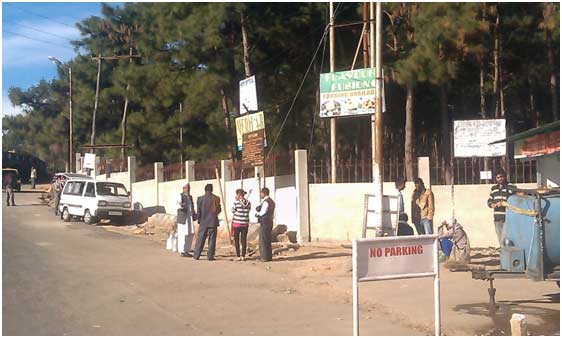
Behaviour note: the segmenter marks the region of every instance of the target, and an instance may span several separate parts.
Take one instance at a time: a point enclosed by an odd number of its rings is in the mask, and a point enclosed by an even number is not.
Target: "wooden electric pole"
[[[97,62],[98,62],[97,74],[96,85],[95,99],[94,108],[92,115],[91,143],[90,141],[91,146],[95,145],[95,124],[99,98],[99,86],[100,82],[101,66],[101,60],[102,62],[101,54],[98,54]],[[94,149],[93,148],[89,151],[94,154]],[[93,60],[95,59],[94,57]]]
[[[337,146],[336,142],[337,138],[336,132],[336,118],[332,117],[330,120],[330,125],[331,147],[330,145],[331,153],[330,157],[331,161],[331,183],[336,183],[337,181],[336,156],[337,158]],[[335,72],[335,52],[334,54],[335,47],[334,38],[335,40],[334,17],[334,13],[333,2],[330,2],[329,6],[330,8],[330,23],[329,34],[330,68],[331,73]]]

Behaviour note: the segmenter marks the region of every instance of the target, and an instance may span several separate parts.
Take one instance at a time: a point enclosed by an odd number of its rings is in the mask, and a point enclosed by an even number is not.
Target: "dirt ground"
[[[509,320],[513,312],[526,314],[530,335],[559,335],[560,330],[559,301],[559,287],[553,282],[535,282],[524,279],[495,280],[496,298],[499,308],[493,316],[488,312],[488,299],[487,282],[472,279],[470,272],[451,272],[441,264],[440,271],[442,333],[449,335],[510,335]],[[252,258],[243,264],[251,264],[260,269],[264,269],[283,278],[295,281],[297,286],[279,291],[286,293],[311,293],[349,304],[351,312],[352,295],[351,280],[351,251],[348,247],[348,243],[308,243],[296,249],[289,249],[275,255],[273,263],[265,265],[257,262]],[[371,320],[375,313],[391,320],[399,321],[428,335],[433,335],[433,279],[424,278],[365,283],[360,285],[360,320]],[[490,269],[497,268],[500,264],[497,250],[490,248],[472,250],[473,263],[486,265]],[[144,235],[135,234],[137,226],[114,226],[107,224],[101,226],[108,230],[142,238],[147,240],[161,242],[164,251],[166,234]],[[217,244],[217,257],[234,260],[234,249],[227,242],[223,241]]]

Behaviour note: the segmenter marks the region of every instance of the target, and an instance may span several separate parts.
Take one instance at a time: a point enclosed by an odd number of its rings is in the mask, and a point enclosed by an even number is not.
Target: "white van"
[[[83,218],[84,222],[88,224],[93,224],[102,219],[109,219],[113,222],[119,222],[129,215],[131,206],[130,196],[123,184],[112,182],[98,182],[91,178],[75,178],[67,181],[61,196],[59,207],[62,219],[67,222],[74,216]]]

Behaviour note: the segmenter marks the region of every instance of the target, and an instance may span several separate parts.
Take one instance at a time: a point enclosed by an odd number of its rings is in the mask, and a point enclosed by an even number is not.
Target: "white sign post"
[[[359,306],[358,283],[363,282],[411,278],[434,277],[434,309],[435,335],[440,336],[440,303],[439,280],[438,245],[438,235],[422,235],[416,236],[388,237],[372,239],[355,239],[352,246],[353,272],[353,335],[359,336]]]
[[[87,153],[84,155],[84,159],[83,168],[88,169],[95,169],[95,165],[96,155],[93,153]]]
[[[256,81],[255,76],[253,76],[239,82],[239,109],[240,115],[246,114],[248,111],[253,112],[258,110],[257,96],[256,87]]]

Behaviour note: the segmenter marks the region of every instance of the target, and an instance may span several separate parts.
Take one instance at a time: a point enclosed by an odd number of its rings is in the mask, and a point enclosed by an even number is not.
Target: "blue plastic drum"
[[[448,257],[451,253],[453,245],[453,242],[446,238],[442,238],[441,240],[440,238],[440,243],[441,249],[444,255]]]

